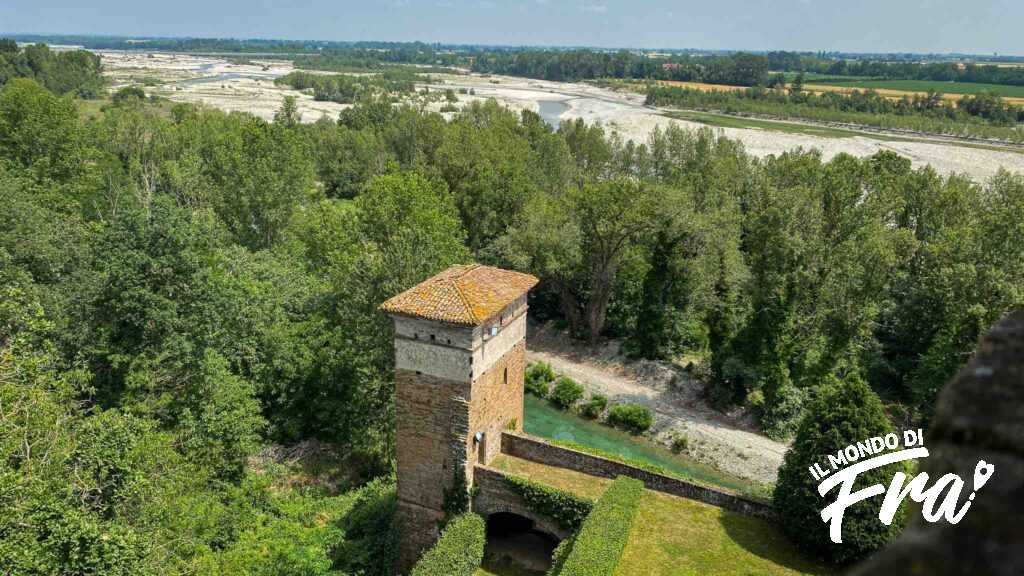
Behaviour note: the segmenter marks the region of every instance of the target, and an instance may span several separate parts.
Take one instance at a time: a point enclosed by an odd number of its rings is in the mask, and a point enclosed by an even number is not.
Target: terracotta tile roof
[[[480,325],[532,288],[539,281],[532,275],[477,264],[454,266],[389,299],[379,307],[387,313],[399,314],[465,325]]]

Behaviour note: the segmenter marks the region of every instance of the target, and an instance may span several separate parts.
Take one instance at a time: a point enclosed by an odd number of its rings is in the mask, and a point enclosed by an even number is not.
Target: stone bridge
[[[474,481],[475,493],[472,504],[472,511],[486,518],[493,514],[500,513],[511,513],[525,518],[533,522],[534,529],[560,540],[567,538],[572,533],[563,528],[555,521],[543,515],[533,512],[518,494],[511,490],[505,480],[506,475],[501,471],[477,464],[474,468]]]

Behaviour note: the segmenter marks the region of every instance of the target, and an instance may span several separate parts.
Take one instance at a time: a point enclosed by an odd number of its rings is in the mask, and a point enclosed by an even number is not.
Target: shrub
[[[578,533],[571,539],[571,543],[556,551],[556,557],[551,574],[561,576],[613,576],[628,540],[630,529],[643,493],[643,483],[638,480],[619,476],[597,502]]]
[[[120,88],[112,97],[113,104],[121,104],[130,100],[145,100],[146,95],[143,89],[137,86],[127,86]]]
[[[842,529],[842,544],[832,543],[827,526],[822,524],[820,510],[824,502],[817,492],[817,482],[806,470],[826,454],[833,454],[850,444],[876,436],[882,436],[892,431],[881,402],[875,393],[859,378],[853,377],[841,382],[835,379],[819,388],[816,398],[808,403],[806,413],[800,422],[794,443],[786,455],[773,496],[775,508],[779,513],[783,530],[797,545],[811,553],[838,563],[851,562],[862,558],[887,544],[901,532],[905,522],[905,511],[902,506],[890,527],[878,521],[878,499],[870,499],[856,503],[845,511]],[[904,462],[860,473],[854,491],[875,484],[887,485],[896,472],[908,472]]]
[[[550,401],[558,407],[564,410],[570,410],[583,396],[584,390],[582,385],[567,377],[563,376],[558,379],[550,396]]]
[[[506,482],[510,489],[521,497],[529,509],[554,520],[565,530],[576,531],[593,508],[593,502],[568,492],[532,482],[523,478],[512,476],[506,476]]]
[[[554,373],[550,365],[544,362],[537,362],[528,366],[525,372],[525,388],[527,392],[531,393],[540,398],[546,398],[549,391],[549,385],[555,378]]]
[[[612,426],[637,434],[641,434],[647,431],[653,425],[653,417],[649,409],[643,406],[636,404],[620,404],[612,407],[609,411],[607,418],[607,422]]]
[[[590,400],[581,407],[580,411],[583,416],[592,419],[596,419],[600,417],[605,410],[608,404],[608,400],[607,397],[599,394],[596,394],[591,396]]]
[[[678,454],[687,451],[689,445],[688,436],[684,433],[677,433],[672,434],[671,443],[671,448],[672,452]]]
[[[465,514],[454,519],[448,524],[437,543],[415,564],[410,576],[472,576],[482,563],[485,541],[485,523],[480,516],[473,514]]]

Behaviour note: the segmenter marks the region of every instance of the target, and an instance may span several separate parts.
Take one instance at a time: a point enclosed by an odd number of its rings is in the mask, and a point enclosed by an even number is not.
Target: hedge
[[[557,550],[550,576],[613,576],[629,538],[629,534],[643,491],[643,482],[620,475],[609,487],[597,502],[578,533]]]
[[[505,480],[510,489],[521,497],[528,508],[537,513],[548,517],[554,520],[563,528],[570,531],[578,530],[592,510],[594,505],[592,501],[575,495],[569,492],[536,483],[526,479],[514,476],[506,476]]]
[[[410,576],[472,576],[480,566],[483,559],[485,540],[485,524],[483,519],[475,514],[464,514],[450,521],[435,546],[423,555],[413,568]]]

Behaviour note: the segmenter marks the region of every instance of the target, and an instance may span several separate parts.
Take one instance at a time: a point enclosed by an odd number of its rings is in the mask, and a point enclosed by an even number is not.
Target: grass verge
[[[767,576],[822,575],[839,573],[839,569],[807,558],[774,526],[765,520],[741,515],[699,502],[648,491],[644,494],[615,576],[700,576],[709,575],[732,576],[763,575]]]

